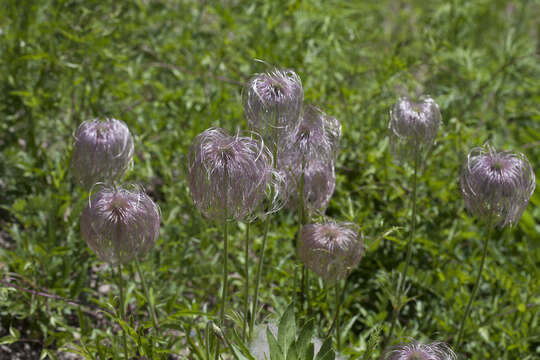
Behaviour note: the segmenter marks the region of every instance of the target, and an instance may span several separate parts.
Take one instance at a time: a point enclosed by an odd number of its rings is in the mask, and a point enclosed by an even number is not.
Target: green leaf
[[[314,329],[314,322],[311,318],[303,327],[300,333],[296,342],[297,353],[301,355],[303,360],[303,358],[308,358],[307,354],[313,337]]]
[[[325,341],[321,347],[316,357],[316,360],[334,360],[335,358],[335,354],[333,349],[332,348],[332,338],[330,337],[325,340]]]
[[[269,344],[270,358],[272,360],[285,360],[284,355],[277,341],[274,336],[271,332],[268,326],[266,330],[268,343]]]
[[[291,303],[283,315],[280,321],[278,331],[278,342],[284,354],[287,354],[288,349],[295,340],[296,332],[295,314],[294,313],[295,310],[294,303]]]

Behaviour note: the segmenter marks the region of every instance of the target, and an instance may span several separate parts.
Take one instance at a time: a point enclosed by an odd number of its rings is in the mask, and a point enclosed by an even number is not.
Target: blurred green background
[[[67,358],[68,348],[102,343],[114,349],[114,324],[96,310],[115,302],[110,268],[97,260],[80,237],[78,220],[87,195],[75,185],[69,167],[74,129],[84,120],[112,116],[127,123],[135,138],[135,164],[125,180],[142,184],[162,210],[162,232],[156,247],[143,263],[163,323],[171,325],[160,346],[180,358],[191,358],[186,332],[205,325],[206,313],[215,315],[220,284],[222,243],[219,228],[203,219],[192,203],[185,177],[187,150],[194,136],[212,125],[232,130],[248,128],[241,105],[242,86],[253,73],[269,70],[272,65],[294,69],[302,78],[306,102],[315,103],[342,122],[343,137],[336,167],[337,185],[327,215],[359,224],[366,237],[367,254],[348,280],[343,312],[345,355],[356,359],[366,350],[366,339],[377,326],[388,332],[392,298],[404,262],[410,215],[411,169],[409,164],[393,164],[386,135],[390,107],[400,95],[430,94],[439,104],[444,121],[436,145],[419,179],[418,224],[407,297],[411,299],[403,309],[396,335],[405,342],[411,339],[453,341],[480,262],[483,224],[466,213],[459,189],[459,172],[469,150],[488,141],[498,148],[525,153],[538,175],[540,167],[540,2],[535,0],[369,1],[237,1],[96,1],[2,0],[0,16],[0,278],[0,358],[27,349],[29,358]],[[474,359],[540,359],[540,193],[536,190],[518,226],[493,233],[481,287],[466,329],[462,357]],[[292,299],[295,268],[293,239],[297,229],[295,215],[285,210],[273,218],[262,289],[263,315],[280,313]],[[241,311],[243,282],[243,223],[232,228],[230,310]],[[333,295],[312,275],[312,305],[321,336],[329,328]],[[142,322],[149,322],[139,282],[130,281],[128,311]],[[257,222],[253,227],[252,273],[255,268],[263,227]],[[39,291],[82,303],[83,307],[35,294]],[[135,281],[129,266],[123,274]],[[31,292],[7,286],[8,281]]]

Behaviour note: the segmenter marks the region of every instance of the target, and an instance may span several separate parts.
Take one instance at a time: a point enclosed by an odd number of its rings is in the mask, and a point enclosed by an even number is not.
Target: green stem
[[[340,352],[341,346],[341,341],[340,320],[339,318],[340,314],[340,302],[339,281],[337,281],[335,285],[335,298],[336,304],[335,317],[336,337],[337,351]]]
[[[248,263],[249,257],[249,252],[250,224],[248,221],[246,225],[245,248],[245,285],[244,308],[244,313],[243,324],[242,339],[245,340],[248,320],[249,308],[249,261]]]
[[[263,239],[260,258],[258,263],[256,277],[256,281],[254,298],[252,311],[251,315],[250,334],[250,339],[253,331],[257,313],[259,292],[260,286],[260,282],[262,274],[262,269],[264,261],[264,257],[267,243],[268,239],[268,235],[270,222],[270,214],[268,214],[265,220],[263,234]],[[278,148],[277,144],[278,140],[278,121],[279,117],[277,104],[276,106],[276,113],[275,117],[274,126],[273,157],[273,168],[277,169],[278,159],[277,160],[278,153]],[[272,202],[274,195],[274,187],[272,187],[270,193],[270,198]]]
[[[122,275],[122,267],[120,263],[118,266],[117,273],[117,277],[119,290],[120,304],[119,303],[120,313],[121,319],[126,322],[127,322],[126,317],[124,306],[124,287]],[[129,360],[129,355],[128,351],[126,334],[122,326],[123,344],[124,352],[125,360]]]
[[[298,215],[298,228],[296,248],[298,261],[300,261],[299,251],[300,247],[301,235],[302,228],[305,223],[304,196],[304,180],[305,158],[303,158],[302,163],[299,190]],[[306,265],[302,264],[301,281],[300,304],[300,310],[303,312],[306,293],[306,271],[305,266]]]
[[[252,311],[251,316],[250,333],[250,337],[251,337],[255,322],[256,314],[257,314],[258,302],[260,283],[261,278],[264,259],[265,250],[267,242],[270,219],[270,217],[268,214],[264,225],[263,240],[262,244],[261,253],[257,269],[256,278],[256,282],[254,298]]]
[[[417,177],[419,161],[419,155],[417,151],[415,151],[414,162],[413,189],[412,196],[413,210],[412,208],[411,227],[410,236],[407,245],[407,249],[406,262],[398,285],[398,289],[397,304],[394,308],[392,316],[392,320],[389,335],[383,343],[384,344],[392,340],[393,333],[396,321],[399,315],[400,310],[401,306],[401,299],[405,285],[408,268],[410,264],[412,257],[412,248],[416,226],[416,213],[417,203],[416,199],[417,195]]]
[[[144,293],[148,304],[149,310],[156,334],[159,334],[159,326],[158,321],[155,310],[153,301],[151,299],[149,290],[143,271],[141,270],[140,263],[138,259],[139,258],[135,258],[135,263],[138,275],[140,277]]]
[[[458,336],[455,345],[455,350],[458,351],[461,343],[465,325],[467,319],[470,313],[471,307],[474,300],[476,296],[479,286],[483,268],[484,266],[488,248],[488,242],[491,235],[492,227],[492,210],[488,216],[487,233],[484,239],[483,250],[480,266],[476,278],[475,283],[472,294],[467,305],[465,313],[460,326]]]
[[[226,218],[223,224],[224,240],[224,250],[223,273],[223,284],[221,304],[220,324],[223,328],[225,319],[225,307],[227,295],[228,281],[228,227],[227,220]]]

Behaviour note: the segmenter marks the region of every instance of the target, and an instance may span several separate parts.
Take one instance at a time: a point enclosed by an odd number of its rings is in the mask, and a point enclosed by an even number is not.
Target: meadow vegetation
[[[538,177],[540,166],[540,3],[534,0],[368,1],[322,0],[230,1],[156,1],[2,0],[0,20],[0,358],[67,359],[75,355],[87,359],[125,359],[121,333],[127,334],[129,357],[155,359],[211,359],[219,343],[223,358],[249,359],[250,341],[242,336],[245,268],[253,280],[262,244],[264,221],[250,223],[251,238],[248,262],[244,263],[245,222],[228,223],[229,282],[225,328],[219,326],[224,242],[221,224],[206,219],[196,208],[188,186],[188,150],[194,138],[209,127],[222,127],[232,133],[249,129],[242,105],[242,88],[251,76],[277,67],[293,69],[301,79],[306,103],[313,103],[342,123],[340,151],[335,161],[336,187],[325,214],[330,218],[355,224],[364,237],[364,254],[343,285],[339,357],[355,359],[379,359],[382,347],[406,341],[454,343],[480,266],[486,223],[466,211],[459,181],[469,150],[488,142],[498,149],[525,153]],[[127,124],[134,138],[134,163],[122,181],[141,185],[161,210],[161,230],[155,247],[139,263],[128,263],[121,268],[126,290],[119,305],[116,269],[98,259],[82,238],[79,221],[90,195],[76,181],[71,163],[74,132],[83,121],[98,118],[118,118]],[[517,225],[492,231],[480,286],[464,329],[462,344],[456,351],[460,359],[540,359],[540,191],[535,191]],[[298,305],[300,267],[296,258],[297,212],[284,209],[271,216],[255,325],[271,322],[278,343],[292,342],[309,358],[303,338],[315,338],[315,348],[338,350],[334,337],[325,343],[335,312],[334,288],[311,272],[305,308]],[[393,161],[388,134],[389,111],[401,95],[416,97],[428,93],[438,104],[443,119],[435,143],[418,172],[415,238],[403,292],[397,290],[405,264],[410,227],[413,163]],[[391,340],[386,340],[396,306],[400,308]],[[160,330],[156,332],[150,309],[155,308]],[[141,271],[148,282],[148,295],[142,285]]]

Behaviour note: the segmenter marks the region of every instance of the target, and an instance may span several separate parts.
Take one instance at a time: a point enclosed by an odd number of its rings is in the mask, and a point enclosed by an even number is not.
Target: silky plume
[[[140,258],[150,251],[159,237],[160,225],[160,213],[158,207],[151,198],[138,188],[131,189],[112,187],[103,187],[90,196],[88,206],[83,210],[80,220],[80,227],[82,236],[90,247],[101,260],[113,265],[123,264],[136,258]]]
[[[492,215],[492,223],[502,228],[509,225],[515,225],[520,219],[536,186],[534,171],[526,156],[520,153],[514,153],[507,151],[498,152],[490,144],[486,144],[482,147],[476,147],[469,152],[466,164],[461,175],[461,190],[467,209],[473,214],[486,221]]]
[[[97,119],[83,122],[77,129],[74,135],[72,158],[72,168],[78,183],[83,187],[87,189],[100,182],[109,184],[121,178],[132,162],[134,150],[134,146],[133,139],[128,127],[124,122],[112,118],[103,120]]]
[[[188,158],[188,183],[194,202],[201,213],[208,218],[220,222],[230,219],[241,220],[250,220],[255,216],[266,196],[266,191],[279,182],[280,176],[272,167],[272,155],[263,142],[252,136],[229,135],[226,131],[220,128],[210,128],[198,135],[193,141],[190,148]],[[279,195],[276,189],[272,203],[270,212],[279,208]]]

